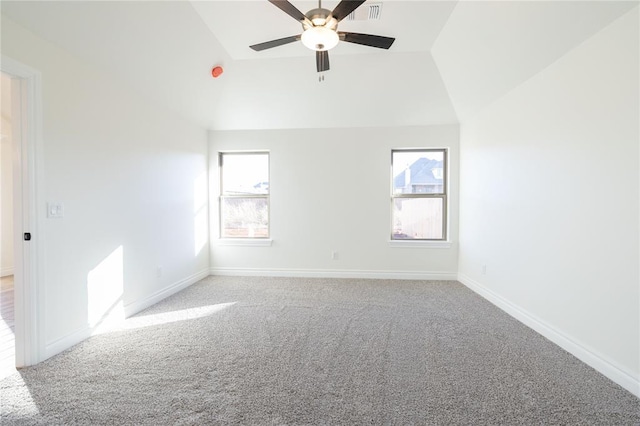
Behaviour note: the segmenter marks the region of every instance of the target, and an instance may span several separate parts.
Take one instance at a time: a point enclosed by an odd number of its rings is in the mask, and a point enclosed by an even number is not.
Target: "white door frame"
[[[16,367],[33,365],[43,360],[44,350],[43,338],[44,334],[43,320],[44,306],[43,264],[44,236],[43,215],[38,214],[39,210],[44,211],[41,192],[43,171],[41,130],[42,126],[42,105],[41,76],[40,72],[3,55],[0,64],[1,71],[12,77],[12,129],[14,153],[13,161],[14,195],[14,273],[16,285],[15,290],[15,323]],[[31,241],[24,241],[25,232],[31,233]]]

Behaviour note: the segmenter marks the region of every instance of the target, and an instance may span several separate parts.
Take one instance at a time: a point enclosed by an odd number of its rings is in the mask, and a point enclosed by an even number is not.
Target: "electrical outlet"
[[[332,251],[331,254],[331,259],[334,260],[338,260],[339,258],[339,253],[336,251]]]
[[[482,275],[486,275],[487,271],[487,267],[486,265],[482,265]]]
[[[163,269],[162,266],[158,266],[157,269],[157,277],[158,279],[162,278],[163,273]]]

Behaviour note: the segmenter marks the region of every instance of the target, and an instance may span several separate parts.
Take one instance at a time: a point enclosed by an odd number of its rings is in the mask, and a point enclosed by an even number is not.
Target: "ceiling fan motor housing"
[[[322,8],[317,8],[309,11],[305,15],[313,24],[313,26],[323,26],[336,31],[338,22],[331,14],[332,13],[330,10]],[[310,28],[307,21],[303,22],[303,27],[305,30]]]

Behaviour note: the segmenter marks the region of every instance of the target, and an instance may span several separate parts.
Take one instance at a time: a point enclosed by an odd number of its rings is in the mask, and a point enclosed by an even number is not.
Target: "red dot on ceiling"
[[[219,66],[217,66],[212,69],[212,76],[215,78],[219,77],[223,72],[223,68]]]

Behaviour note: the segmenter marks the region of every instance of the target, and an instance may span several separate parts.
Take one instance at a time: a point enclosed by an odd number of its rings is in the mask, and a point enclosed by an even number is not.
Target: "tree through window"
[[[241,153],[220,153],[219,157],[221,190],[220,194],[220,232],[221,238],[269,238],[269,153],[263,152],[243,152]]]

